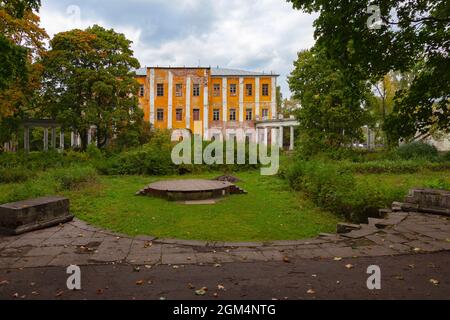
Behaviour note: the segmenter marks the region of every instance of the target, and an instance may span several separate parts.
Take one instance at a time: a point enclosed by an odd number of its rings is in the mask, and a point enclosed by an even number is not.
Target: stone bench
[[[69,201],[67,198],[59,197],[45,197],[34,199],[0,205],[0,234],[12,235],[16,235],[61,224],[73,220],[74,216],[70,214],[69,207]]]

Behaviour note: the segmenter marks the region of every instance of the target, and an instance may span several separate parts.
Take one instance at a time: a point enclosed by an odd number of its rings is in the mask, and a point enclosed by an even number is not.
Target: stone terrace
[[[87,224],[77,219],[67,224],[18,236],[0,236],[0,269],[41,267],[50,266],[86,265],[117,264],[144,265],[148,267],[159,264],[172,265],[176,268],[192,264],[211,264],[215,265],[236,262],[275,261],[289,262],[293,259],[335,259],[370,256],[384,256],[427,253],[450,250],[450,222],[448,217],[412,212],[396,212],[388,214],[385,220],[371,219],[368,224],[346,234],[325,234],[315,239],[296,241],[277,241],[262,243],[240,243],[189,241],[166,239],[159,239],[151,237],[137,237],[133,238],[105,231]]]

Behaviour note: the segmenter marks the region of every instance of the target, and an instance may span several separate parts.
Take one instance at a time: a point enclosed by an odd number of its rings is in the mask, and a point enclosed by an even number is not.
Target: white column
[[[25,153],[29,153],[30,149],[30,138],[29,136],[30,132],[30,128],[28,127],[24,127],[24,147]]]
[[[228,120],[228,110],[227,103],[228,89],[228,85],[227,78],[225,77],[223,77],[222,82],[222,91],[223,109],[223,113],[222,120],[223,122],[227,122]]]
[[[90,145],[92,141],[92,126],[90,127],[89,128],[87,132],[87,144]]]
[[[277,119],[277,106],[276,101],[277,83],[277,77],[272,77],[271,85],[272,91],[271,107],[272,111],[272,119]]]
[[[168,123],[168,129],[172,129],[173,125],[173,74],[170,70],[169,72],[168,77],[168,117],[167,115]]]
[[[191,78],[189,75],[186,79],[186,128],[189,129],[191,128]]]
[[[268,145],[268,129],[266,126],[264,129],[264,136],[263,143],[266,145]]]
[[[284,146],[284,127],[280,126],[279,131],[279,144],[280,148],[283,148]]]
[[[75,146],[75,134],[72,130],[71,135],[71,142],[70,144],[73,149]]]
[[[61,127],[60,134],[60,150],[63,151],[64,151],[65,146],[64,144],[65,140],[64,131]]]
[[[271,144],[274,145],[279,145],[279,130],[277,128],[273,127],[272,129],[271,127]]]
[[[259,144],[260,137],[259,135],[260,133],[258,128],[256,128],[256,132],[255,143],[258,144]]]
[[[51,130],[51,148],[54,149],[56,148],[56,128],[52,127]]]
[[[48,128],[44,128],[44,136],[43,140],[44,144],[44,151],[48,151]]]
[[[245,78],[241,77],[239,79],[239,120],[241,123],[244,122],[244,79]]]
[[[208,83],[207,81],[204,85],[203,103],[204,107],[203,114],[204,136],[204,139],[209,140],[209,136],[208,132],[209,126],[209,88]],[[205,70],[205,72],[205,78],[207,75]]]
[[[294,150],[295,138],[295,129],[293,125],[291,128],[290,126],[290,150],[292,151]]]
[[[155,69],[150,69],[150,85],[149,83],[150,91],[150,96],[149,100],[150,108],[150,114],[149,112],[150,118],[150,122],[151,124],[155,124]]]
[[[260,79],[261,78],[257,77],[255,79],[255,117],[257,119],[259,119],[260,113],[260,93],[261,95],[260,88]]]

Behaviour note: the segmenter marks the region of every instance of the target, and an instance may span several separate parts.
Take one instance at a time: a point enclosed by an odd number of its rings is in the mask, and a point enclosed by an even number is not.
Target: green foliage
[[[402,200],[408,191],[408,187],[400,188],[394,183],[381,183],[382,179],[377,177],[383,174],[415,174],[427,168],[438,171],[445,170],[450,170],[450,164],[432,163],[427,163],[419,161],[403,161],[399,162],[389,161],[376,161],[359,163],[322,161],[315,160],[307,161],[295,160],[288,167],[283,169],[282,174],[294,190],[305,192],[316,205],[339,215],[345,216],[348,220],[359,223],[366,222],[368,217],[377,217],[379,209],[389,206],[394,201]],[[450,182],[447,178],[438,180],[422,181],[422,186],[446,188]],[[373,179],[364,179],[356,178],[359,174],[372,175]],[[420,185],[412,185],[409,187],[417,187]]]
[[[341,68],[350,69],[356,79],[378,81],[391,71],[409,72],[414,70],[415,76],[409,88],[398,93],[392,115],[388,116],[385,131],[395,131],[399,137],[407,138],[419,131],[426,134],[431,127],[448,132],[450,125],[450,109],[448,105],[450,97],[450,60],[448,56],[450,45],[448,39],[449,9],[447,0],[425,0],[421,1],[399,0],[372,1],[368,0],[352,0],[344,3],[340,0],[286,0],[293,4],[294,8],[310,13],[318,12],[318,17],[314,23],[315,29],[316,47],[324,49],[329,58],[339,64]],[[377,28],[369,28],[370,23],[378,18],[368,10],[370,5],[377,5],[380,10],[381,25]]]
[[[402,159],[408,160],[415,159],[419,159],[434,160],[438,159],[439,155],[437,148],[431,145],[421,142],[414,142],[412,143],[406,144],[399,147],[396,152],[398,156]]]
[[[97,125],[96,136],[99,147],[104,147],[116,135],[127,129],[137,121],[142,121],[143,113],[139,107],[136,95],[138,84],[134,77],[132,70],[140,67],[137,59],[133,57],[133,52],[130,48],[131,42],[122,34],[95,25],[85,30],[73,30],[56,34],[50,43],[51,49],[42,61],[44,68],[44,93],[42,107],[46,116],[58,119],[66,127],[81,133],[83,150],[87,147],[86,133],[91,125]]]
[[[426,183],[425,186],[427,188],[437,189],[446,190],[450,190],[450,180],[443,178],[435,178]]]
[[[367,100],[371,95],[369,88],[365,82],[354,78],[351,73],[345,72],[333,61],[328,59],[322,50],[315,48],[311,50],[300,52],[298,56],[298,60],[294,63],[295,67],[289,78],[289,87],[294,94],[294,98],[300,101],[302,107],[298,110],[297,115],[300,125],[300,131],[302,135],[299,140],[302,154],[314,154],[322,150],[343,148],[349,145],[354,141],[362,138],[362,126],[368,122],[368,113],[362,106],[367,105]]]
[[[0,167],[0,184],[3,183],[11,183],[22,182],[27,180],[35,175],[36,174],[32,171],[26,168],[21,167],[11,168],[4,168]]]
[[[0,203],[5,203],[18,201],[57,194],[61,192],[77,189],[81,184],[97,181],[98,176],[94,167],[74,165],[69,167],[52,169],[48,171],[40,173],[35,177],[19,184],[11,184],[6,192],[0,195]]]

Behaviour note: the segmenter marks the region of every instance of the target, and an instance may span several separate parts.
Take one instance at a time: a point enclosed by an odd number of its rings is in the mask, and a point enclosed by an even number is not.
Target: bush
[[[53,195],[59,192],[68,191],[75,189],[84,183],[95,182],[98,176],[94,168],[87,166],[73,166],[65,168],[52,169],[41,174],[32,179],[30,179],[23,183],[11,185],[10,191],[6,194],[0,195],[0,203],[12,202],[46,196]]]
[[[403,190],[391,189],[388,187],[376,185],[358,184],[349,167],[337,163],[310,161],[296,161],[282,173],[289,182],[290,186],[296,190],[300,190],[306,193],[316,205],[320,207],[345,217],[349,220],[356,223],[367,223],[368,217],[376,217],[378,214],[378,210],[390,204],[394,201],[404,196]]]
[[[405,160],[424,159],[432,161],[436,161],[439,157],[439,154],[437,148],[428,144],[421,142],[414,142],[402,146],[397,149],[396,153],[400,158]]]
[[[25,181],[34,176],[36,176],[34,172],[26,168],[20,167],[16,167],[14,168],[0,168],[0,183],[14,183],[21,182]]]

